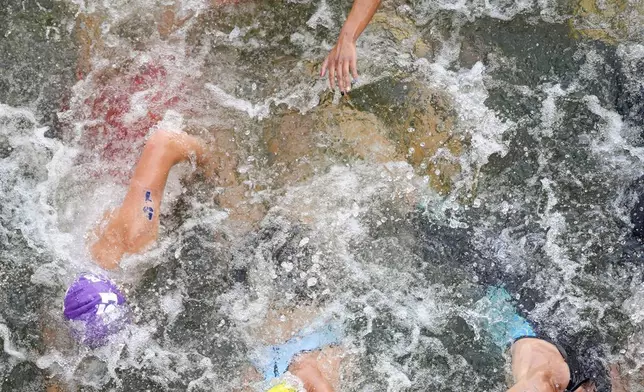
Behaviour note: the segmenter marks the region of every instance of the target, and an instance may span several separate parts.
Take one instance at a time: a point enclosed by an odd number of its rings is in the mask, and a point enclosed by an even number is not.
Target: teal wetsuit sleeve
[[[512,299],[508,292],[502,287],[489,287],[485,297],[478,301],[475,306],[475,310],[478,315],[480,327],[488,334],[497,347],[505,348],[517,339],[523,337],[535,337],[536,335],[532,325],[524,318],[518,314],[512,302]]]
[[[293,358],[299,353],[304,352],[317,350],[327,346],[340,343],[341,339],[341,331],[339,327],[330,325],[325,326],[307,334],[299,334],[283,344],[279,345],[263,347],[256,352],[252,359],[252,363],[262,374],[266,381],[279,377],[286,372]]]

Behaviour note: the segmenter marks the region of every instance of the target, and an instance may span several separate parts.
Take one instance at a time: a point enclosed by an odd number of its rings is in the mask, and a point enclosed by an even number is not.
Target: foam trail
[[[333,15],[331,10],[326,1],[322,0],[317,10],[306,23],[309,28],[315,29],[319,24],[330,30],[335,29],[335,23],[333,19]]]
[[[11,335],[8,327],[4,324],[0,323],[0,336],[3,340],[4,344],[3,345],[4,352],[13,357],[23,361],[26,359],[26,355],[21,352],[16,350],[12,348],[10,339]]]
[[[601,152],[610,154],[619,157],[618,152],[623,149],[629,152],[632,156],[637,157],[640,161],[644,161],[644,149],[640,147],[635,147],[629,144],[624,138],[621,133],[624,125],[621,115],[614,111],[604,108],[600,103],[597,97],[593,95],[588,95],[583,98],[590,111],[603,119],[605,124],[602,127],[605,140],[602,144],[596,143],[596,148]],[[631,162],[626,163],[630,165]]]
[[[256,117],[260,120],[268,116],[269,112],[268,108],[268,104],[260,105],[254,105],[251,103],[242,99],[237,98],[227,93],[217,86],[206,82],[205,87],[210,90],[218,103],[223,106],[245,112],[252,118]]]
[[[429,85],[435,89],[445,91],[453,97],[459,120],[459,127],[470,134],[472,148],[471,159],[478,167],[487,164],[489,156],[497,153],[504,157],[508,150],[507,142],[503,141],[503,135],[515,126],[512,121],[500,118],[485,106],[485,102],[489,96],[483,80],[486,67],[481,62],[477,62],[471,69],[454,72],[438,64],[431,64],[425,59],[419,59],[415,64],[418,70],[426,75]]]

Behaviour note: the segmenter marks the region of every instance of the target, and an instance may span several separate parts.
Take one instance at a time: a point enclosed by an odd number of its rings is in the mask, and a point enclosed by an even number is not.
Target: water
[[[627,391],[642,391],[642,246],[630,236],[629,212],[642,188],[642,65],[644,61],[640,7],[637,2],[457,1],[386,2],[358,43],[360,82],[346,99],[328,92],[316,72],[346,14],[348,5],[337,1],[213,4],[187,0],[175,2],[12,2],[0,12],[3,60],[0,76],[0,335],[0,391],[41,391],[52,374],[71,391],[211,391],[241,387],[251,352],[271,335],[267,320],[298,308],[312,313],[302,319],[331,319],[346,326],[341,391],[505,390],[505,356],[479,327],[476,303],[491,285],[504,285],[537,328],[570,345],[582,362],[618,363]],[[149,127],[174,126],[216,142],[222,165],[217,184],[204,183],[188,164],[176,169],[169,180],[159,242],[148,253],[128,258],[113,278],[122,284],[133,307],[134,323],[107,346],[91,352],[67,338],[60,310],[65,289],[79,271],[97,270],[88,259],[85,237],[105,210],[118,204]]]

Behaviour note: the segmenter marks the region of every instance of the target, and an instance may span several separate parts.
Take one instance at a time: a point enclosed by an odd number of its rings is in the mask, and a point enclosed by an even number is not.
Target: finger
[[[351,77],[349,72],[349,68],[350,64],[348,60],[344,62],[343,71],[345,90],[345,92],[349,92],[351,88]]]
[[[351,69],[354,82],[357,82],[359,76],[357,70],[357,57],[353,57],[351,61]]]
[[[338,86],[340,90],[340,92],[345,92],[344,79],[343,66],[343,62],[341,61],[337,63],[336,68],[336,75]]]
[[[328,64],[328,56],[323,63],[322,66],[320,73],[320,77],[324,77],[326,73]]]
[[[333,67],[336,75],[338,88],[342,91],[342,82],[340,78],[341,71],[340,62],[341,64],[340,55],[340,50],[337,50],[334,57]]]
[[[335,89],[335,67],[332,65],[333,66],[329,67],[329,85],[332,91],[333,90]]]

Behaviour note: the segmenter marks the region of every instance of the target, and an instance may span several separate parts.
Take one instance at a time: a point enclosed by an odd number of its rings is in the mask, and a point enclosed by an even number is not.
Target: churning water
[[[478,327],[478,302],[489,285],[505,285],[524,314],[549,335],[571,345],[573,357],[618,365],[627,391],[641,391],[644,365],[642,246],[632,237],[629,213],[643,187],[644,53],[641,0],[386,1],[358,43],[360,80],[348,97],[330,93],[316,74],[347,13],[349,3],[333,0],[208,2],[204,0],[5,0],[0,11],[0,336],[0,391],[43,391],[50,376],[70,391],[224,391],[242,387],[252,351],[267,340],[266,324],[271,315],[306,307],[315,319],[333,319],[346,326],[341,391],[505,391],[505,356]],[[133,324],[97,351],[80,346],[67,337],[61,310],[65,288],[80,271],[96,270],[87,255],[88,234],[106,210],[118,204],[148,129],[157,126],[176,127],[216,144],[222,167],[217,183],[205,182],[187,165],[175,169],[168,184],[159,242],[145,254],[129,257],[112,277],[124,287],[133,308]]]

